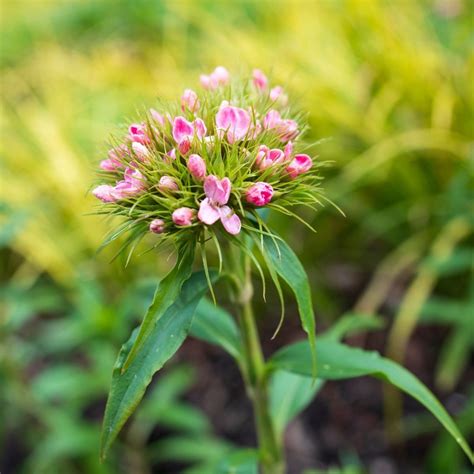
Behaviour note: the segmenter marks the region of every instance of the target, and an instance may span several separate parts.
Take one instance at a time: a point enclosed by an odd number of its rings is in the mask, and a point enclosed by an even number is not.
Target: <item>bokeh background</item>
[[[324,185],[328,196],[344,210],[345,218],[329,205],[310,219],[319,232],[315,235],[285,218],[274,218],[273,225],[292,243],[310,275],[319,328],[324,329],[350,311],[384,319],[384,329],[349,341],[385,353],[403,363],[434,391],[468,436],[474,434],[474,374],[472,351],[474,338],[473,215],[474,154],[473,149],[473,5],[467,0],[314,0],[310,1],[140,0],[4,0],[1,4],[0,282],[0,471],[4,473],[207,473],[231,447],[255,444],[251,412],[237,371],[225,354],[190,339],[154,384],[106,463],[98,463],[100,424],[115,356],[147,305],[154,280],[170,267],[165,258],[150,253],[134,257],[126,270],[121,260],[110,261],[118,247],[96,252],[111,223],[91,214],[95,203],[88,193],[97,161],[105,155],[108,134],[135,117],[137,110],[180,95],[185,86],[198,87],[198,75],[223,64],[233,73],[249,74],[255,66],[267,71],[309,113],[310,139],[330,138],[319,147],[320,158],[332,162]],[[364,378],[338,384],[328,383],[314,402],[290,426],[286,439],[290,473],[455,473],[470,472],[460,451],[419,405],[390,392],[383,394],[381,384]],[[290,297],[286,326],[275,341],[269,340],[278,316],[277,303],[258,304],[266,351],[301,336]]]

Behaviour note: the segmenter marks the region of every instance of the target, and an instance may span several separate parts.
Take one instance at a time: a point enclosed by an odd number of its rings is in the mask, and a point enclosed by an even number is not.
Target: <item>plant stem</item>
[[[258,439],[261,468],[262,474],[283,474],[285,470],[282,448],[277,436],[269,413],[268,380],[265,368],[265,362],[255,321],[251,301],[253,292],[250,269],[250,259],[245,255],[244,260],[244,268],[239,302],[241,306],[240,325],[243,340],[244,360],[244,378],[248,394],[253,404],[255,421]]]

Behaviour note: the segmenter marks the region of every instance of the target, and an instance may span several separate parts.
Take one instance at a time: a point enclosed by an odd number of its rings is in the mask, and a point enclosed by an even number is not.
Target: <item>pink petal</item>
[[[230,75],[228,71],[225,67],[221,66],[217,66],[211,75],[211,77],[217,84],[218,85],[224,85],[228,84],[230,79]]]
[[[260,90],[263,90],[267,88],[268,84],[268,80],[264,73],[259,69],[254,69],[253,72],[253,82],[256,88]]]
[[[294,158],[290,163],[286,169],[291,178],[295,178],[299,175],[306,172],[311,168],[313,164],[312,159],[308,155],[304,154],[297,154]]]
[[[219,208],[219,212],[222,224],[227,232],[233,235],[235,235],[239,233],[241,229],[241,221],[238,215],[228,206],[223,206]]]
[[[112,202],[116,201],[116,199],[113,193],[115,188],[113,186],[109,185],[98,185],[92,192],[93,195],[97,198],[104,202]]]
[[[211,225],[215,223],[220,217],[219,210],[215,206],[211,204],[210,198],[205,198],[200,204],[198,215],[198,219],[202,222],[206,224]]]
[[[181,98],[181,107],[183,111],[183,112],[187,109],[191,111],[192,112],[194,112],[200,108],[200,103],[197,95],[196,92],[191,89],[185,89],[185,90]]]
[[[198,118],[193,121],[194,129],[198,138],[201,139],[206,136],[207,129],[203,121],[199,118]]]
[[[216,116],[215,120],[218,131],[226,131],[229,143],[233,143],[242,139],[245,138],[249,131],[251,124],[251,118],[249,113],[245,110],[240,108],[227,105],[223,103],[220,108]]]
[[[147,161],[150,156],[150,152],[148,148],[144,145],[138,142],[132,142],[131,146],[136,156],[142,161]]]
[[[150,113],[153,119],[162,126],[166,125],[165,124],[165,120],[163,116],[158,112],[155,109],[151,108],[150,111]]]
[[[226,177],[216,183],[216,191],[214,195],[214,199],[217,204],[222,205],[226,204],[229,200],[231,189],[231,184],[230,179]]]
[[[205,75],[203,74],[201,75],[200,76],[200,82],[203,88],[206,89],[211,89],[211,79],[209,75]]]
[[[281,120],[281,116],[279,112],[275,110],[270,110],[265,116],[263,121],[263,125],[265,129],[272,129],[276,127],[280,124]]]
[[[214,195],[216,190],[218,178],[214,175],[210,175],[205,178],[204,183],[204,191],[206,195],[207,198],[212,199],[214,198]]]
[[[172,131],[173,137],[178,144],[182,142],[185,138],[193,137],[194,133],[194,129],[193,124],[186,120],[184,117],[179,116],[174,119]]]
[[[230,195],[231,188],[231,184],[230,179],[226,177],[221,180],[214,175],[210,175],[205,178],[204,185],[204,190],[207,197],[214,203],[219,205],[223,205],[227,203]]]
[[[107,158],[109,159],[102,160],[99,165],[102,170],[107,171],[114,171],[123,166],[121,162],[119,160],[111,158]]]

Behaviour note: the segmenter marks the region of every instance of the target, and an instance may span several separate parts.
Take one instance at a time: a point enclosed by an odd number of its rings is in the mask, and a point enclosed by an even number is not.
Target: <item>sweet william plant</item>
[[[263,71],[255,70],[248,81],[232,80],[225,67],[218,67],[210,74],[201,76],[201,92],[186,89],[178,103],[162,106],[159,111],[151,109],[141,122],[130,125],[126,137],[116,142],[100,165],[100,182],[92,192],[102,203],[98,213],[123,217],[122,222],[103,243],[109,243],[127,231],[128,236],[122,249],[131,253],[140,239],[147,234],[156,234],[156,245],[176,250],[176,262],[173,268],[159,283],[152,301],[141,323],[121,349],[114,370],[104,418],[101,452],[103,459],[117,435],[142,398],[153,376],[173,355],[189,335],[220,346],[234,358],[239,367],[253,405],[259,450],[245,452],[233,460],[224,461],[223,465],[238,468],[238,462],[254,462],[254,473],[276,474],[285,473],[283,435],[286,424],[313,398],[324,381],[370,375],[386,380],[413,396],[429,410],[453,436],[472,461],[472,453],[452,419],[430,391],[404,368],[376,354],[339,343],[346,331],[369,329],[372,322],[355,317],[342,319],[333,329],[316,338],[315,323],[309,283],[302,265],[293,251],[264,221],[266,210],[273,210],[295,218],[309,226],[296,212],[303,206],[314,209],[325,200],[320,187],[320,166],[302,139],[305,129],[303,116],[294,113],[282,86],[271,87]],[[277,290],[282,306],[279,330],[283,321],[284,307],[281,279],[289,286],[296,298],[302,327],[307,334],[307,340],[284,347],[266,361],[263,356],[252,307],[252,269],[256,269],[262,279],[265,298],[265,273],[269,275]],[[214,287],[221,280],[236,311],[235,318],[217,305]],[[218,269],[208,266],[207,254],[210,244],[216,248]],[[202,270],[194,271],[196,249],[201,254]],[[204,297],[209,290],[214,302]]]

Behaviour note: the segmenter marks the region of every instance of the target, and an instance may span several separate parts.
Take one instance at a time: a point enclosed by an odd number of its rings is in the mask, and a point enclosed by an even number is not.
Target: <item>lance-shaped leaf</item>
[[[311,401],[323,386],[324,381],[318,378],[315,382],[312,378],[298,374],[281,370],[277,370],[272,375],[270,382],[269,392],[270,398],[270,412],[277,435],[281,437],[288,423],[310,404]]]
[[[173,355],[179,348],[187,336],[191,325],[192,319],[199,301],[208,289],[208,284],[204,272],[197,272],[183,284],[182,290],[175,302],[167,309],[160,319],[150,326],[149,336],[139,348],[128,369],[124,373],[122,368],[136,339],[138,330],[135,330],[130,339],[121,348],[112,376],[112,382],[105,413],[101,443],[101,457],[104,458],[113,441],[122,427],[142,398],[153,376]],[[210,277],[215,281],[217,275],[213,272]]]
[[[390,360],[382,357],[376,352],[355,348],[333,341],[320,339],[317,346],[318,378],[331,380],[344,379],[367,375],[377,377],[389,382],[416,399],[432,413],[453,437],[473,462],[473,456],[471,450],[453,420],[429,389],[405,368]],[[269,362],[269,368],[280,369],[308,376],[312,376],[311,349],[307,342],[303,341],[285,347],[276,353]]]
[[[229,313],[206,298],[202,298],[198,306],[191,326],[190,335],[202,340],[221,347],[233,357],[237,360],[241,359],[242,344],[240,332],[233,318]]]
[[[271,375],[269,391],[270,401],[270,411],[278,436],[282,436],[287,424],[311,403],[312,399],[317,395],[324,384],[324,380],[319,378],[315,381],[306,376],[281,370],[277,370]],[[349,313],[340,318],[333,326],[318,337],[318,344],[322,341],[330,340],[337,341],[349,334],[353,334],[369,330],[376,330],[383,326],[383,321],[377,317],[360,314],[355,314]]]
[[[177,260],[175,265],[171,271],[160,281],[155,292],[152,302],[145,315],[140,326],[135,340],[126,357],[125,361],[122,366],[122,371],[126,371],[133,361],[141,347],[152,332],[154,325],[177,298],[185,281],[191,276],[195,250],[194,243],[189,243],[179,248]]]
[[[308,336],[309,346],[311,350],[311,355],[310,360],[313,366],[313,377],[316,376],[316,334],[315,319],[312,302],[310,286],[308,280],[307,275],[301,263],[296,255],[288,245],[281,239],[277,239],[267,235],[262,235],[261,241],[263,244],[263,249],[278,275],[285,281],[294,293],[297,303],[302,326]]]

